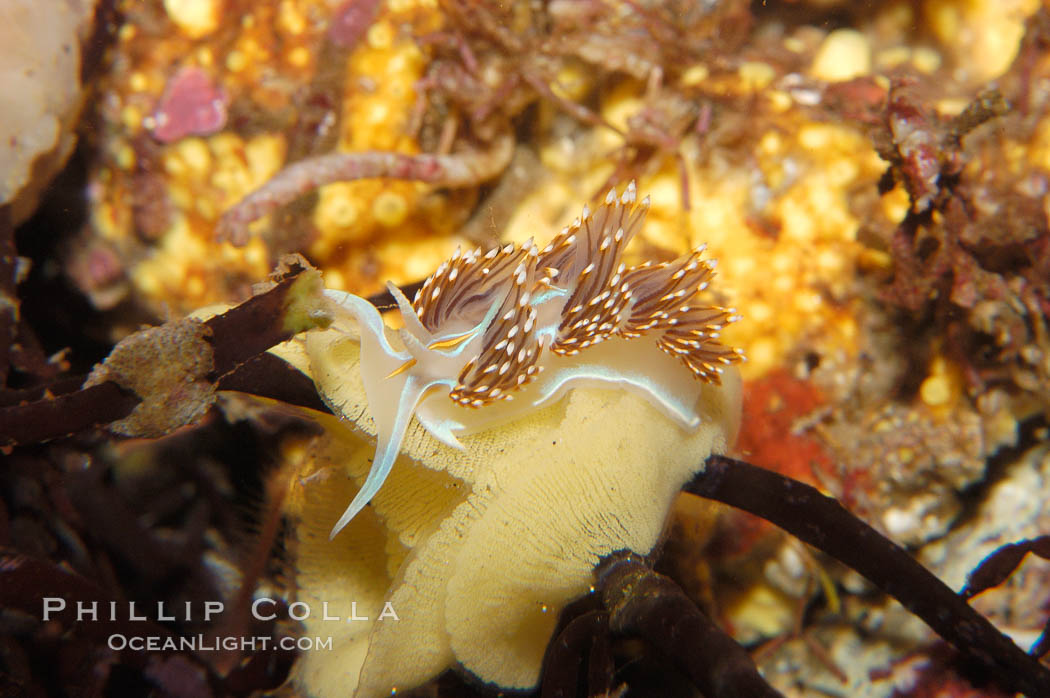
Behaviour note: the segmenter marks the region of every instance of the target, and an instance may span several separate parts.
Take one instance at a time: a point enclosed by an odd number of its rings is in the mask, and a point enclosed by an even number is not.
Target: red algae
[[[170,143],[190,135],[209,135],[222,130],[226,123],[229,98],[224,89],[215,83],[206,72],[196,67],[183,67],[170,81],[154,112],[155,126],[152,131],[154,137],[164,143]]]

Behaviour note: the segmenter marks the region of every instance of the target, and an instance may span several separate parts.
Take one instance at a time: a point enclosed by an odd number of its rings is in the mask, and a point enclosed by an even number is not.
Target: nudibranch
[[[617,388],[635,393],[685,429],[695,429],[702,418],[695,409],[703,383],[719,384],[724,367],[741,359],[743,354],[719,342],[721,328],[739,318],[733,309],[709,305],[699,299],[714,272],[715,261],[702,259],[703,246],[671,262],[628,266],[623,261],[624,249],[641,227],[649,205],[648,196],[639,202],[633,181],[620,196],[612,189],[594,213],[587,209],[541,250],[533,242],[454,254],[426,280],[411,302],[391,283],[403,327],[394,333],[371,303],[351,294],[330,290],[327,295],[357,322],[361,372],[378,444],[367,478],[329,534],[333,539],[375,496],[389,476],[413,416],[436,440],[462,450],[459,436],[476,432],[556,402],[570,390],[583,387]]]
[[[421,685],[452,666],[460,666],[482,681],[507,689],[533,689],[560,612],[594,584],[593,569],[604,556],[626,549],[646,556],[656,546],[675,498],[711,453],[724,453],[733,443],[740,421],[739,353],[720,344],[719,331],[737,315],[700,300],[715,267],[696,250],[669,263],[626,266],[623,249],[640,228],[648,207],[631,186],[621,195],[612,192],[595,212],[586,212],[541,249],[531,243],[454,255],[430,277],[412,302],[391,286],[404,327],[395,332],[369,303],[350,294],[331,292],[333,323],[273,349],[311,378],[335,415],[312,414],[326,431],[304,454],[289,507],[296,522],[296,600],[317,611],[303,621],[306,635],[331,638],[330,649],[303,653],[296,665],[294,681],[306,695],[377,698]]]

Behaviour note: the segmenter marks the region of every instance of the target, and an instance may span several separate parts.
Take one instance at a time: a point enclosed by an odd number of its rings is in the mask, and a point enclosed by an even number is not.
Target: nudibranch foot
[[[614,338],[577,356],[567,357],[558,368],[549,371],[538,384],[538,395],[531,404],[537,408],[556,402],[571,388],[592,387],[621,389],[637,394],[685,429],[695,429],[702,419],[696,411],[696,405],[700,395],[702,383],[694,380],[682,380],[680,365],[672,358],[649,343],[630,343],[622,339]]]
[[[622,260],[624,249],[642,225],[649,206],[648,197],[639,201],[633,181],[619,197],[613,189],[594,213],[587,209],[540,251],[531,241],[464,253],[459,249],[430,276],[410,303],[397,287],[389,284],[403,322],[399,348],[393,347],[379,311],[359,297],[332,291],[328,295],[357,319],[365,393],[377,431],[377,454],[363,486],[331,533],[334,537],[374,496],[390,473],[413,414],[432,435],[449,446],[463,448],[456,435],[475,431],[553,402],[575,387],[594,386],[619,388],[635,392],[687,430],[697,429],[702,419],[696,408],[703,383],[719,384],[724,366],[742,360],[742,354],[718,341],[723,327],[739,319],[734,310],[706,304],[700,298],[714,273],[715,261],[701,259],[703,246],[671,262],[628,267]]]

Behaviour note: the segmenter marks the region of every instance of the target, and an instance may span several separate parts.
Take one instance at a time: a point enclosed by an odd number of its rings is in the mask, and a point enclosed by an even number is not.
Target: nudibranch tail
[[[404,350],[391,347],[381,316],[367,301],[347,294],[330,294],[359,320],[361,348],[361,368],[367,400],[377,428],[377,454],[363,486],[332,531],[335,536],[376,494],[391,471],[412,416],[444,443],[461,448],[454,432],[476,429],[492,420],[548,403],[575,386],[598,385],[635,391],[686,428],[695,428],[701,419],[695,408],[700,383],[720,383],[724,366],[743,359],[741,352],[724,346],[719,339],[722,327],[739,319],[734,310],[706,304],[700,298],[714,273],[715,262],[702,260],[703,246],[671,262],[628,267],[622,260],[624,249],[642,225],[650,204],[647,197],[639,202],[633,181],[619,197],[613,189],[594,213],[587,210],[540,251],[531,241],[521,245],[509,244],[487,251],[456,252],[426,280],[410,304],[397,288],[390,285],[405,327],[400,332]],[[495,407],[533,384],[539,385],[521,405]],[[681,381],[679,361],[697,381]]]

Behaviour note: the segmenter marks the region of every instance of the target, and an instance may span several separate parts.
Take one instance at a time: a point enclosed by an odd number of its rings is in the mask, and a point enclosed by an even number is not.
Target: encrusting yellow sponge
[[[321,384],[329,358],[339,361],[342,384],[326,396],[339,401],[342,414],[355,415],[351,424],[330,419],[326,445],[313,456],[312,472],[301,478],[304,499],[299,527],[298,596],[313,611],[305,623],[307,636],[333,637],[333,651],[317,650],[301,656],[296,674],[301,687],[313,696],[383,696],[424,683],[458,661],[481,680],[506,688],[528,689],[537,683],[542,657],[562,608],[593,585],[593,569],[601,557],[625,548],[645,555],[655,546],[675,496],[711,453],[723,453],[734,440],[739,420],[740,384],[735,370],[726,372],[721,385],[704,384],[696,408],[701,424],[687,431],[642,398],[624,390],[585,388],[571,390],[564,399],[510,422],[462,438],[463,451],[441,444],[416,422],[410,427],[390,476],[368,506],[333,541],[327,536],[349,497],[366,478],[374,451],[374,427],[367,407],[355,341],[333,338],[326,350],[311,352]],[[378,620],[386,601],[397,615]],[[328,613],[341,621],[324,621],[320,610],[326,601]],[[346,622],[353,616],[351,603],[364,620]]]

